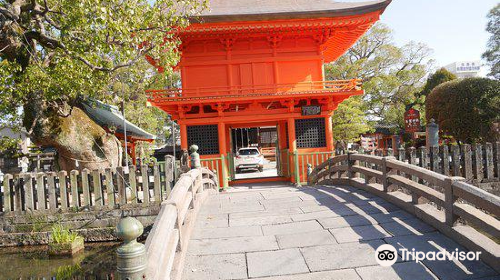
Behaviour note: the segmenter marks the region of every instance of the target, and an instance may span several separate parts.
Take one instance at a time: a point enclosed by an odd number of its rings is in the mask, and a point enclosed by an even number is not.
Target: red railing
[[[150,100],[154,102],[170,102],[197,99],[214,98],[231,98],[245,96],[245,97],[260,96],[268,96],[291,95],[313,93],[320,93],[343,92],[358,91],[362,90],[362,84],[360,80],[356,79],[350,80],[322,81],[315,81],[284,84],[260,85],[241,86],[243,85],[198,88],[180,89],[179,88],[173,89],[151,90],[146,91]]]

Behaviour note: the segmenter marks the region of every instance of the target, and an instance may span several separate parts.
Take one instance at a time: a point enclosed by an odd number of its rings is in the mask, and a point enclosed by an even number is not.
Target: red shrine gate
[[[292,0],[284,1],[272,0],[263,2],[254,0],[211,0],[211,11],[193,19],[191,25],[180,32],[182,57],[178,66],[182,79],[182,89],[149,90],[151,103],[169,113],[180,124],[182,149],[186,149],[192,144],[197,144],[204,164],[218,170],[223,187],[233,178],[230,167],[234,161],[230,133],[232,128],[247,127],[276,126],[278,132],[277,157],[280,180],[288,180],[298,183],[306,181],[307,164],[316,165],[332,155],[334,150],[331,117],[338,104],[350,96],[363,94],[360,81],[355,79],[342,81],[324,81],[323,64],[336,60],[366,32],[378,19],[391,0],[382,0],[363,3],[338,3],[327,0]]]

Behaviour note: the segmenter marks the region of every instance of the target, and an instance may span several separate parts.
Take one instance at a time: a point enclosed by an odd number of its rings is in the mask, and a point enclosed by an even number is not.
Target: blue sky
[[[394,0],[382,16],[381,21],[393,29],[395,42],[400,46],[410,41],[422,42],[427,44],[434,52],[432,58],[436,60],[435,67],[442,66],[459,60],[479,60],[486,47],[489,34],[485,30],[487,21],[486,16],[490,9],[500,2],[496,0]],[[358,0],[338,0],[342,2],[363,2]]]

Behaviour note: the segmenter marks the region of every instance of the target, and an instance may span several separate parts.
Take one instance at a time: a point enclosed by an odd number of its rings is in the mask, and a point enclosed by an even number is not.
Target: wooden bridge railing
[[[34,213],[40,213],[60,211],[97,210],[104,208],[113,208],[125,205],[147,205],[154,202],[158,203],[166,199],[171,190],[172,170],[171,166],[162,166],[158,165],[150,166],[144,165],[138,168],[131,166],[127,169],[122,167],[93,170],[83,169],[82,171],[74,170],[70,172],[62,171],[58,172],[38,173],[5,174],[1,185],[0,198],[0,213],[4,215],[19,215],[27,212]]]
[[[309,175],[308,180],[309,185],[323,184],[328,185],[348,185],[362,189],[379,196],[415,215],[472,251],[482,251],[481,258],[495,269],[500,272],[500,197],[487,192],[464,181],[463,177],[450,177],[413,165],[397,160],[393,157],[383,157],[353,153],[334,157],[317,166]]]
[[[488,143],[478,144],[446,145],[436,146],[428,148],[424,146],[417,148],[411,147],[407,149],[402,148],[394,149],[379,149],[372,151],[363,151],[363,153],[373,154],[377,156],[395,156],[398,160],[422,167],[447,176],[457,176],[464,177],[468,182],[472,182],[476,185],[483,184],[498,184],[500,181],[500,142]],[[344,150],[338,153],[347,154]],[[497,193],[500,191],[497,186]]]
[[[198,212],[202,204],[209,194],[218,194],[219,186],[217,175],[207,168],[198,168],[182,174],[172,190],[167,200],[161,203],[161,209],[149,234],[144,245],[138,243],[134,240],[142,234],[142,226],[136,219],[135,223],[140,225],[141,231],[136,231],[137,226],[130,221],[118,226],[118,235],[124,237],[125,244],[118,249],[117,270],[119,279],[128,279],[132,280],[139,279],[180,279],[182,272],[188,244]]]

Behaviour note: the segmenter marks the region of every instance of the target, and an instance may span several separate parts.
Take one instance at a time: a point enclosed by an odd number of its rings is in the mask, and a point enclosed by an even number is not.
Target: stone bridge
[[[309,187],[297,187],[286,185],[252,185],[235,188],[228,192],[219,194],[217,176],[206,169],[195,169],[182,176],[175,186],[167,201],[165,201],[143,248],[134,242],[140,231],[127,231],[126,221],[118,226],[120,235],[125,237],[125,248],[137,247],[131,260],[130,249],[118,251],[118,272],[122,279],[233,279],[326,279],[500,279],[500,246],[498,242],[500,234],[500,198],[464,182],[462,178],[446,176],[387,157],[355,154],[349,154],[332,158],[319,165],[309,173]],[[420,252],[463,252],[472,257],[479,253],[480,260],[455,259],[445,260],[426,259],[419,262],[403,258],[404,250]],[[396,248],[398,256],[395,265],[384,267],[378,264],[375,256],[377,248],[387,243]]]
[[[319,280],[342,279],[487,279],[498,277],[498,272],[482,262],[470,261],[425,261],[421,263],[399,261],[391,267],[382,267],[376,262],[375,251],[381,244],[390,244],[397,248],[409,248],[425,252],[445,249],[450,251],[467,249],[440,233],[436,229],[409,213],[377,196],[350,186],[293,187],[288,185],[254,185],[238,187],[227,193],[210,197],[200,210],[188,248],[185,267],[182,279],[190,280],[201,279],[243,279],[290,280],[315,279]]]

